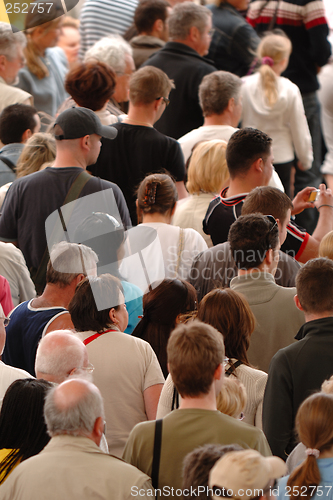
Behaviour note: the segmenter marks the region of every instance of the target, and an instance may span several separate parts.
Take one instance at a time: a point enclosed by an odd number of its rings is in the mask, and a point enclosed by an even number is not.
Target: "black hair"
[[[21,142],[23,133],[27,130],[31,130],[32,133],[37,125],[34,115],[37,115],[37,110],[32,106],[21,104],[14,104],[4,108],[0,116],[0,139],[3,144],[19,143]]]

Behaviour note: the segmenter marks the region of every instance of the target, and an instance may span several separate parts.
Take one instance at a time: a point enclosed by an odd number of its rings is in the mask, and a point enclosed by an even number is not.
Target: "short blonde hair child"
[[[325,235],[321,241],[319,248],[319,257],[325,257],[329,259],[333,260],[333,231],[331,231]]]
[[[237,379],[233,377],[224,378],[224,382],[221,390],[217,397],[217,408],[220,412],[235,418],[238,418],[243,411],[245,407],[247,399],[246,390],[244,385]]]

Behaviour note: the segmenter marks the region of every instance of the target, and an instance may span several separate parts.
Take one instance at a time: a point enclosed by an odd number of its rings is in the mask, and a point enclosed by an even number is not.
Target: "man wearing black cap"
[[[107,190],[100,198],[106,205],[105,211],[121,219],[125,227],[132,226],[127,206],[123,195],[118,186],[113,183],[90,176],[86,171],[87,166],[95,163],[99,154],[101,145],[100,140],[102,136],[113,140],[118,133],[113,127],[103,126],[93,111],[85,108],[70,108],[59,115],[54,126],[57,150],[55,162],[52,166],[28,176],[18,179],[12,184],[4,202],[0,219],[0,240],[17,244],[22,251],[38,288],[42,290],[45,283],[45,273],[48,256],[45,226],[46,219],[55,211],[59,210],[64,205],[80,198]],[[91,209],[101,211],[101,208],[92,206]],[[57,237],[53,235],[52,240],[56,243]]]

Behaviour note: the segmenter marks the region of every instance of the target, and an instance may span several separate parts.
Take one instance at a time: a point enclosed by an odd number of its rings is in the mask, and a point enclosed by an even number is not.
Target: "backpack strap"
[[[151,476],[153,488],[156,490],[158,487],[158,483],[160,463],[161,448],[162,432],[162,427],[163,419],[158,419],[160,420],[156,420],[155,424],[154,447],[153,453],[152,472]],[[157,494],[156,497],[157,499]]]

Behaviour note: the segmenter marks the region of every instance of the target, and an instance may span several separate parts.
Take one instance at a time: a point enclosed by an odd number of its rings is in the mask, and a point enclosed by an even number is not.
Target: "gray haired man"
[[[133,498],[133,491],[138,491],[140,498],[148,499],[149,492],[152,488],[149,477],[134,467],[116,458],[102,452],[98,447],[103,434],[104,424],[104,410],[102,397],[97,387],[85,380],[71,379],[52,389],[46,397],[44,412],[45,419],[51,440],[41,453],[24,461],[16,469],[0,488],[1,500],[30,500],[42,497],[51,500],[66,498],[73,500],[88,500],[92,498],[120,500]]]
[[[25,65],[25,58],[23,52],[23,50],[26,44],[26,39],[22,32],[13,33],[10,25],[0,21],[0,112],[6,107],[13,104],[22,104],[33,105],[33,99],[30,93],[11,86],[16,82],[18,71]]]

